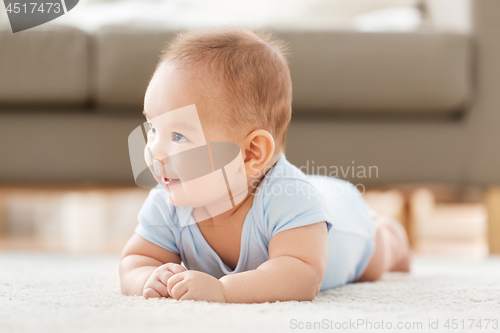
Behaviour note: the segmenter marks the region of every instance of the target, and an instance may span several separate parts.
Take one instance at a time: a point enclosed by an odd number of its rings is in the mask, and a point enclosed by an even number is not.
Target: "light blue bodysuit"
[[[217,278],[227,275],[254,269],[269,259],[268,246],[271,238],[279,232],[293,228],[326,221],[328,229],[328,257],[325,275],[321,287],[321,291],[341,286],[354,281],[363,273],[375,249],[375,227],[371,210],[355,186],[346,181],[330,177],[315,175],[306,175],[299,169],[288,162],[285,156],[281,155],[278,161],[266,174],[255,191],[253,203],[245,219],[243,227],[239,260],[234,270],[227,266],[205,240],[192,215],[193,207],[175,206],[169,201],[166,191],[160,187],[152,189],[138,215],[139,224],[134,231],[147,240],[180,256],[186,268],[205,272]]]

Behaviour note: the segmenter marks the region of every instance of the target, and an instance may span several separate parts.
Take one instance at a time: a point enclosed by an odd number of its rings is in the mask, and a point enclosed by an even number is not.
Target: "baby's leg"
[[[406,232],[402,225],[391,217],[384,215],[377,215],[376,219],[379,226],[376,235],[376,245],[375,250],[364,272],[355,282],[370,281],[376,281],[384,272],[391,271],[397,271],[410,272],[411,252]]]

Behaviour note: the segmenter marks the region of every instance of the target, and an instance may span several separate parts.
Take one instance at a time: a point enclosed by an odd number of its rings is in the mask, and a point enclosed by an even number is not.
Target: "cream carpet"
[[[419,332],[500,332],[500,257],[496,256],[481,260],[415,256],[412,274],[396,273],[386,273],[381,280],[373,283],[358,283],[323,292],[312,302],[284,302],[257,304],[224,304],[166,299],[145,299],[139,296],[131,297],[123,296],[120,291],[117,269],[119,256],[115,255],[79,255],[48,253],[2,251],[0,255],[0,332],[234,332],[273,332],[310,331],[315,328],[327,331],[341,331],[364,332],[368,331]],[[457,329],[453,329],[449,320],[450,330],[445,325],[447,319],[456,319]]]

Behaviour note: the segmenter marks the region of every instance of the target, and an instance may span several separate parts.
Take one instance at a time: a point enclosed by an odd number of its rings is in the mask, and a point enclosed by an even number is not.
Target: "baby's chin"
[[[166,189],[169,200],[176,206],[187,206],[195,208],[205,207],[210,211],[213,216],[224,213],[226,211],[232,208],[231,200],[227,192],[223,193],[218,193],[207,191],[202,191],[192,194],[185,191],[180,184]]]

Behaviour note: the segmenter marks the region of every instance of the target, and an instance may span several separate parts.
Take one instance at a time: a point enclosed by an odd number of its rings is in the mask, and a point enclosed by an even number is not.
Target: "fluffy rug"
[[[282,332],[318,329],[328,331],[348,331],[461,332],[500,332],[500,256],[493,256],[483,260],[442,258],[415,256],[411,274],[399,273],[386,273],[381,280],[371,283],[357,283],[320,293],[313,302],[282,302],[258,304],[222,304],[205,302],[185,301],[164,298],[146,300],[140,296],[128,297],[122,295],[119,288],[118,271],[119,255],[74,255],[70,254],[2,251],[0,255],[0,332],[224,332]]]

